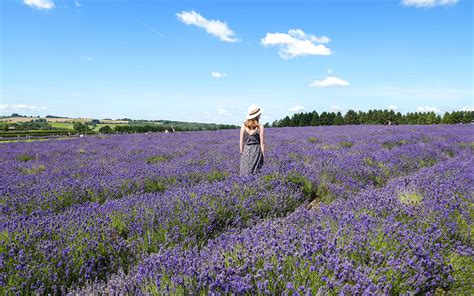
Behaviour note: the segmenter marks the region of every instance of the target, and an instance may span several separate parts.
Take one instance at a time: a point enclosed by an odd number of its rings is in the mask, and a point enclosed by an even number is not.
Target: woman
[[[241,156],[240,165],[240,175],[256,174],[261,168],[264,161],[265,146],[264,137],[264,127],[259,124],[260,115],[263,109],[256,105],[251,105],[248,110],[248,114],[245,121],[240,130],[240,152]]]

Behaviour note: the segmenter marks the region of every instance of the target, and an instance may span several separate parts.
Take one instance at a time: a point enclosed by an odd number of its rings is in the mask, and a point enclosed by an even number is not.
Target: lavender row
[[[206,294],[221,295],[228,294],[303,295],[332,294],[346,295],[363,294],[367,295],[430,294],[448,292],[467,295],[472,292],[472,280],[471,275],[474,251],[471,233],[472,224],[473,159],[459,158],[421,171],[409,177],[397,179],[384,188],[375,190],[366,190],[348,200],[339,200],[316,211],[308,211],[302,208],[286,218],[270,220],[254,227],[240,231],[229,231],[211,242],[204,248],[183,249],[179,247],[164,250],[147,258],[129,275],[117,275],[106,284],[93,284],[80,293],[96,292],[119,294]]]
[[[1,285],[10,291],[59,291],[63,288],[83,285],[86,281],[105,280],[120,269],[127,270],[148,254],[168,248],[187,248],[202,247],[211,239],[229,228],[242,229],[262,219],[285,215],[309,198],[329,203],[340,198],[351,199],[355,192],[382,187],[395,177],[404,176],[446,160],[471,156],[468,143],[473,138],[466,127],[422,129],[352,128],[313,128],[269,130],[269,149],[264,173],[248,182],[235,176],[238,160],[233,151],[235,140],[232,132],[176,134],[169,138],[164,135],[128,135],[103,139],[91,138],[75,142],[84,150],[76,160],[74,147],[71,143],[30,146],[14,145],[6,150],[7,162],[2,163],[14,178],[3,174],[1,205],[7,222],[0,224],[2,248],[0,265]],[[43,162],[52,169],[25,175],[21,168],[32,161]],[[38,210],[59,200],[64,196],[64,187],[73,197],[57,211]],[[107,188],[100,201],[103,205],[79,198],[84,193],[93,196]],[[43,151],[44,155],[23,162],[18,157],[26,152],[30,155]],[[134,185],[133,190],[122,186],[124,180]],[[83,166],[78,169],[84,174],[77,176],[77,163]],[[128,168],[134,172],[123,180]],[[31,209],[29,216],[23,214],[25,209]],[[152,194],[140,194],[147,191],[157,192]]]
[[[59,293],[68,287],[82,286],[89,280],[104,280],[120,269],[127,270],[148,254],[178,245],[184,248],[200,247],[229,228],[243,228],[248,227],[265,218],[280,217],[295,210],[306,199],[298,186],[282,179],[275,179],[262,182],[255,178],[243,178],[233,177],[224,182],[199,184],[191,187],[180,188],[160,194],[145,194],[107,202],[102,205],[94,204],[72,208],[58,215],[18,217],[2,224],[0,247],[3,252],[0,263],[0,283],[6,291],[26,293],[37,292]]]
[[[161,192],[179,183],[191,184],[201,181],[219,180],[228,175],[231,169],[227,162],[223,162],[218,159],[204,158],[206,146],[197,148],[192,145],[199,145],[199,139],[193,139],[192,134],[179,136],[171,135],[165,139],[163,134],[144,135],[124,135],[101,138],[91,137],[76,140],[35,143],[17,143],[1,146],[2,152],[0,166],[3,171],[0,184],[0,209],[3,215],[59,212],[71,206],[87,202],[104,202],[108,199],[117,199],[127,195],[150,192]],[[183,138],[191,138],[193,142],[186,147],[183,147]]]
[[[237,142],[234,130],[213,132],[139,135],[123,135],[100,138],[94,136],[75,140],[34,143],[11,143],[1,145],[0,168],[4,173],[0,176],[0,212],[4,215],[59,212],[71,206],[88,202],[104,202],[108,199],[116,199],[133,194],[162,191],[203,181],[220,180],[228,176],[237,174],[238,164]],[[357,190],[369,187],[382,187],[390,177],[413,172],[422,167],[429,166],[457,155],[468,153],[471,135],[467,127],[365,127],[270,129],[267,134],[268,150],[266,168],[269,172],[286,173],[285,170],[303,170],[327,183],[328,187],[339,195],[347,193],[347,187]]]

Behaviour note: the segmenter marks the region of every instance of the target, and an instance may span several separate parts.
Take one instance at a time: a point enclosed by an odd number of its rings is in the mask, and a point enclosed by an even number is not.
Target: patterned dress
[[[241,156],[240,165],[240,175],[243,176],[243,175],[256,174],[260,170],[262,166],[264,161],[263,154],[260,147],[260,137],[259,130],[257,127],[257,130],[250,135],[245,128],[244,135],[244,145],[243,152]]]

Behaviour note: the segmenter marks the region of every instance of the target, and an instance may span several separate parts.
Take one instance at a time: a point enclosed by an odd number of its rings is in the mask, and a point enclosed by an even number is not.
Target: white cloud
[[[438,3],[439,6],[448,6],[457,4],[458,0],[439,0]]]
[[[0,111],[42,111],[47,109],[46,107],[42,106],[41,107],[33,105],[23,104],[0,104]]]
[[[466,106],[464,107],[463,107],[459,110],[464,111],[474,111],[474,106]]]
[[[80,7],[81,5],[81,3],[77,0],[75,0],[75,3],[76,7]]]
[[[54,8],[55,6],[54,2],[51,0],[24,0],[23,3],[33,8],[39,9],[41,10],[45,9],[46,10]]]
[[[398,107],[394,105],[390,105],[385,109],[390,110],[397,111],[398,109]]]
[[[416,108],[417,113],[418,112],[433,112],[437,114],[439,114],[443,113],[443,111],[436,107],[424,106],[420,106]]]
[[[316,80],[310,83],[309,86],[312,87],[325,87],[334,86],[345,87],[350,85],[350,83],[349,82],[333,76],[328,76],[330,77],[327,77],[322,80]]]
[[[215,78],[220,78],[227,77],[227,74],[226,73],[216,72],[211,72],[211,76]]]
[[[459,1],[457,0],[440,0],[438,1],[439,5],[453,5],[457,3]]]
[[[327,43],[331,40],[326,36],[318,37],[314,35],[308,35],[303,31],[300,29],[290,29],[288,32],[289,35],[299,39],[303,39],[303,40],[307,39],[317,43]]]
[[[337,112],[335,113],[343,111],[344,109],[343,107],[336,105],[334,105],[330,107],[330,111],[333,112]]]
[[[401,4],[405,6],[424,7],[447,6],[450,5],[454,5],[459,1],[457,0],[401,0]]]
[[[300,112],[306,109],[304,108],[306,107],[300,106],[302,105],[298,105],[294,107],[288,109],[288,111],[295,112]]]
[[[261,46],[280,46],[279,55],[285,59],[290,59],[297,56],[316,55],[331,55],[331,50],[321,43],[327,43],[331,40],[326,36],[318,37],[314,35],[308,35],[300,29],[291,29],[286,33],[267,33],[265,37],[261,39]],[[320,43],[317,45],[314,43]]]
[[[190,25],[194,25],[201,28],[204,28],[208,33],[217,37],[221,40],[227,42],[235,42],[239,40],[233,36],[236,34],[228,27],[227,23],[216,20],[208,20],[198,13],[194,11],[184,11],[176,14],[177,18],[184,23]]]

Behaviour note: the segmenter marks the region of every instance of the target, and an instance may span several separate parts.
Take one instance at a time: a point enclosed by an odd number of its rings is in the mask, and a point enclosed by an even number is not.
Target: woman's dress
[[[245,128],[244,135],[244,145],[243,152],[241,156],[240,165],[240,176],[244,175],[255,174],[260,170],[262,166],[264,161],[263,154],[260,147],[260,139],[259,130],[257,127],[257,130],[250,135]]]

